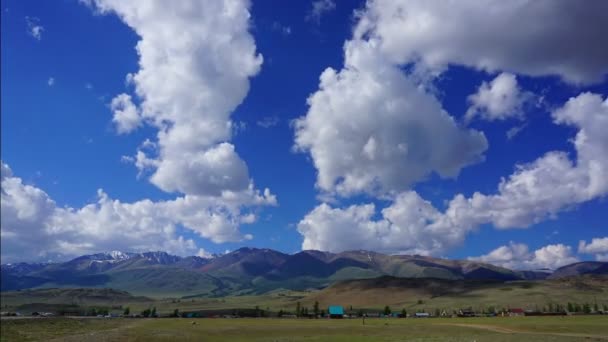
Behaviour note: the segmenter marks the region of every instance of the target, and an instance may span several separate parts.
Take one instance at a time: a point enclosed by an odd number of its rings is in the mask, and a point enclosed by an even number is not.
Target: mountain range
[[[554,271],[516,271],[481,262],[465,260],[451,260],[415,255],[389,255],[368,251],[352,251],[333,253],[309,250],[293,254],[286,254],[270,249],[242,248],[229,253],[208,258],[193,256],[181,257],[162,252],[128,253],[118,251],[81,256],[66,262],[58,263],[22,263],[1,265],[0,285],[2,291],[47,287],[108,287],[143,295],[164,296],[215,296],[263,293],[279,289],[302,290],[312,288],[323,288],[342,280],[376,278],[386,276],[405,278],[429,278],[449,280],[467,280],[478,279],[504,281],[517,280],[534,280],[575,276],[585,274],[608,274],[608,262],[582,262],[565,266]]]

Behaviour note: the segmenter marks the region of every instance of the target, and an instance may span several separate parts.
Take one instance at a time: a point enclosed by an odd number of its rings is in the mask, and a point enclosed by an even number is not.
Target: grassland
[[[491,282],[450,282],[438,280],[403,279],[404,278],[354,280],[343,282],[311,294],[302,300],[302,305],[311,306],[316,300],[320,303],[331,303],[345,307],[382,309],[386,304],[395,310],[404,308],[409,311],[444,309],[450,312],[454,309],[471,307],[479,312],[491,306],[497,308],[519,307],[529,309],[540,309],[549,304],[566,305],[568,302],[598,304],[600,308],[608,304],[608,277],[579,277],[555,280],[537,281]]]
[[[360,319],[331,320],[327,319],[310,320],[306,319],[76,319],[62,318],[40,319],[2,320],[0,341],[78,341],[87,340],[112,341],[313,341],[527,341],[608,341],[608,316],[575,316],[570,317],[471,318],[445,319],[367,319],[364,326]]]
[[[125,307],[129,307],[132,313],[138,313],[147,308],[156,307],[159,314],[170,314],[177,308],[180,312],[199,311],[251,309],[256,307],[276,313],[280,310],[294,312],[297,302],[311,310],[316,301],[321,309],[326,309],[330,305],[341,305],[348,309],[352,306],[353,310],[380,311],[387,305],[394,311],[405,309],[410,313],[421,310],[433,313],[437,310],[449,312],[459,309],[471,307],[480,312],[489,307],[498,309],[519,307],[527,309],[541,309],[551,304],[565,306],[568,302],[595,305],[601,308],[608,305],[608,278],[579,277],[578,278],[544,281],[486,282],[452,282],[446,281],[396,278],[390,279],[355,280],[343,282],[319,291],[275,291],[260,295],[246,295],[211,298],[207,297],[185,298],[151,298],[131,296],[127,292],[103,289],[58,289],[30,290],[1,293],[2,311],[19,311],[25,314],[34,311],[52,311],[53,306],[76,304],[83,308],[99,306],[107,307],[115,313],[121,313]]]

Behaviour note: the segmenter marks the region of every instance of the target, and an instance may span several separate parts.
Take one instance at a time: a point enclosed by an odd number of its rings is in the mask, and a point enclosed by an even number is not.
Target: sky
[[[582,5],[568,0],[468,1],[376,0],[346,1],[320,0],[284,3],[279,1],[178,1],[61,0],[52,2],[3,0],[1,17],[1,146],[2,171],[1,262],[65,260],[83,254],[115,250],[130,251],[163,250],[173,254],[208,256],[248,246],[294,253],[307,248],[336,252],[362,249],[382,252],[477,260],[517,269],[552,269],[581,260],[608,260],[608,23],[608,2],[589,0]]]

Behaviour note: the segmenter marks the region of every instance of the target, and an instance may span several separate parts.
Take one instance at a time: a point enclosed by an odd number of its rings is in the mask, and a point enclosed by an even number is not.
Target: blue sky
[[[235,6],[250,16],[248,21],[236,16],[200,28],[195,13],[183,23],[176,10],[163,25],[176,25],[175,33],[192,24],[192,32],[165,39],[157,38],[164,27],[146,22],[155,16],[137,18],[139,2],[130,7],[102,0],[85,3],[70,0],[51,2],[6,0],[2,4],[2,136],[3,188],[3,262],[29,258],[18,252],[24,248],[39,248],[38,259],[58,259],[108,249],[166,249],[177,254],[218,253],[243,246],[266,247],[292,253],[308,247],[328,250],[371,249],[389,253],[418,253],[455,258],[473,257],[511,267],[528,268],[555,267],[568,261],[602,259],[608,255],[606,185],[587,191],[565,190],[545,180],[548,164],[539,164],[529,193],[506,193],[495,199],[501,179],[507,180],[524,164],[532,176],[533,163],[551,151],[564,151],[571,162],[572,177],[563,176],[575,189],[590,183],[582,167],[591,161],[606,167],[605,133],[589,134],[594,154],[581,159],[573,143],[578,131],[606,125],[608,87],[605,36],[569,47],[566,40],[559,41],[551,23],[569,14],[566,2],[547,2],[526,12],[554,10],[545,27],[538,29],[539,49],[517,32],[496,34],[497,43],[482,37],[464,38],[466,30],[451,39],[471,48],[469,53],[447,46],[444,50],[427,47],[445,43],[441,27],[418,31],[414,44],[405,25],[423,11],[441,18],[441,9],[389,1],[297,2],[284,7],[273,1],[236,2]],[[126,74],[142,74],[140,60],[185,37],[195,43],[191,51],[179,44],[178,53],[205,61],[152,80],[141,78],[127,83]],[[160,113],[163,109],[180,107],[206,90],[232,102],[225,107],[203,104],[200,111]],[[230,133],[213,133],[206,144],[205,127],[188,137],[180,136],[175,126],[191,127],[208,119],[231,123]],[[460,194],[468,200],[477,192],[485,196],[480,207],[472,206],[467,218],[450,217],[450,201]],[[184,169],[176,160],[202,157],[200,153],[217,149],[228,154],[225,168],[214,169],[213,160]],[[338,161],[350,152],[349,140],[364,133],[372,137],[356,151],[372,146],[375,158]],[[171,98],[154,101],[173,81],[199,73],[203,76],[191,86],[167,88]],[[115,115],[131,103],[135,110],[128,132],[120,132]],[[428,203],[436,212],[413,217],[405,214],[383,215],[382,209],[426,208]],[[568,118],[586,109],[596,119],[556,124],[559,109]],[[525,52],[509,56],[491,50],[502,39]],[[410,155],[399,161],[390,144],[403,135]],[[245,28],[231,30],[237,48],[215,39],[225,27],[240,26]],[[512,209],[518,217],[502,217],[508,210],[495,203],[517,201],[525,195],[526,204]],[[404,96],[405,108],[370,110],[366,103],[399,103]],[[181,198],[197,202],[186,209],[170,204],[159,209],[148,203],[170,203]],[[327,67],[340,75],[320,88],[320,77]],[[219,185],[207,185],[214,173],[235,175]],[[385,14],[395,8],[405,9],[411,16],[397,20]],[[459,25],[458,14],[476,15],[476,10],[464,7],[456,10],[452,25]],[[366,98],[369,78],[385,89]],[[146,154],[147,165],[138,169],[135,156],[139,149]],[[236,180],[242,175],[238,160],[243,160],[249,190]],[[561,57],[543,55],[576,48],[581,52]],[[145,67],[148,74],[168,65],[155,61]],[[122,92],[130,97],[129,103],[111,104]],[[357,36],[365,20],[373,22],[366,34]],[[135,47],[142,38],[150,45],[138,54]],[[216,229],[210,218],[195,215],[200,211],[220,220]],[[148,233],[145,216],[159,224]],[[487,22],[487,31],[500,30],[500,23]],[[589,2],[589,12],[597,11],[602,2]],[[353,45],[351,58],[344,55],[347,42]],[[138,212],[129,203],[152,206]],[[565,107],[570,98],[578,100],[580,106]],[[156,146],[146,150],[141,144],[147,139]],[[187,145],[182,156],[175,138]],[[507,17],[523,8],[505,8]],[[199,45],[195,41],[205,35],[213,38]],[[238,199],[231,202],[224,191],[232,191]],[[160,142],[159,130],[173,137]],[[116,217],[106,211],[111,207],[123,213]],[[608,29],[597,19],[596,31]],[[200,8],[203,18],[214,8]],[[23,215],[22,204],[35,213]],[[335,177],[323,186],[319,178]],[[364,205],[373,205],[372,213],[364,212]],[[234,85],[222,83],[224,73]],[[120,220],[143,220],[136,224]],[[342,182],[352,176],[353,183]]]

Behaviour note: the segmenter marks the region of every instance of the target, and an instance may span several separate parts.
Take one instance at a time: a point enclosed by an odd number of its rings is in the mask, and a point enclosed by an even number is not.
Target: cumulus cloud
[[[519,165],[513,174],[500,182],[497,194],[487,195],[476,192],[468,198],[461,194],[456,195],[448,204],[444,212],[439,211],[412,191],[400,194],[390,206],[382,210],[382,219],[374,219],[376,208],[372,205],[360,205],[342,209],[338,208],[332,209],[326,204],[322,204],[309,213],[298,225],[298,230],[304,236],[303,249],[316,248],[333,251],[364,248],[394,252],[406,252],[418,249],[420,254],[439,254],[463,241],[466,234],[481,225],[489,223],[500,229],[523,228],[555,216],[561,211],[593,199],[604,197],[608,194],[608,159],[605,153],[608,149],[608,138],[605,133],[608,129],[608,101],[596,94],[582,93],[554,111],[552,115],[555,123],[577,127],[578,131],[573,141],[576,151],[576,160],[572,161],[566,152],[552,151],[528,164]],[[415,214],[410,214],[411,208],[417,208]]]
[[[55,84],[55,80],[54,77],[50,77],[47,81],[48,86],[53,86]]]
[[[172,200],[160,201],[142,200],[131,203],[126,203],[109,197],[103,190],[98,190],[98,201],[79,208],[59,207],[46,192],[34,186],[25,184],[19,177],[14,176],[8,165],[2,163],[1,233],[2,261],[44,260],[50,258],[63,258],[88,253],[118,249],[143,251],[152,250],[163,250],[180,255],[201,254],[194,240],[183,237],[183,231],[186,230],[217,243],[250,239],[252,235],[240,233],[239,225],[253,223],[257,218],[254,212],[246,208],[276,204],[276,198],[266,189],[263,194],[249,186],[246,190],[237,192],[226,191],[219,197],[187,195]]]
[[[524,104],[532,98],[531,93],[523,91],[519,86],[515,75],[504,72],[497,76],[489,83],[483,82],[476,92],[468,97],[470,106],[465,115],[465,120],[470,121],[476,116],[488,121],[503,120],[510,118],[522,118]]]
[[[512,242],[507,246],[502,246],[485,255],[477,257],[468,257],[469,260],[484,262],[512,269],[526,270],[541,269],[555,269],[565,265],[571,264],[580,261],[577,257],[573,256],[571,247],[561,244],[548,245],[531,252],[526,244]]]
[[[256,51],[254,40],[248,30],[250,23],[249,2],[244,0],[222,1],[178,1],[169,6],[163,1],[135,1],[96,0],[88,2],[102,13],[115,13],[140,36],[136,47],[139,57],[139,71],[126,77],[135,88],[138,106],[125,93],[115,97],[114,120],[120,133],[126,133],[143,123],[153,126],[158,130],[156,137],[158,148],[153,156],[139,149],[135,157],[139,162],[135,165],[151,173],[150,181],[164,191],[198,195],[217,195],[222,191],[246,191],[251,183],[246,166],[230,143],[234,125],[229,116],[249,92],[249,78],[259,73],[263,58]]]
[[[552,113],[554,123],[577,128],[575,159],[562,151],[551,151],[534,161],[516,166],[514,173],[501,181],[496,194],[455,195],[442,213],[409,189],[412,185],[435,173],[442,177],[456,177],[463,167],[482,160],[487,143],[483,133],[461,127],[442,108],[433,91],[433,80],[451,65],[460,65],[490,72],[503,72],[491,82],[483,84],[470,99],[469,119],[477,116],[490,120],[519,116],[530,95],[518,86],[514,73],[532,76],[558,76],[564,81],[577,84],[601,82],[608,69],[608,51],[605,30],[608,24],[599,13],[606,13],[608,5],[601,1],[590,1],[584,8],[567,1],[489,1],[482,7],[477,1],[441,2],[386,0],[369,0],[364,10],[358,12],[353,37],[344,43],[344,67],[338,71],[328,67],[321,75],[319,89],[309,97],[307,114],[295,121],[295,150],[309,152],[317,172],[317,187],[322,191],[321,198],[337,196],[347,197],[362,193],[394,201],[377,216],[375,205],[364,204],[335,209],[324,203],[310,212],[297,226],[304,238],[303,247],[336,250],[365,248],[394,252],[417,250],[421,253],[439,253],[461,242],[468,232],[488,222],[498,228],[525,228],[581,203],[608,194],[608,158],[603,154],[608,148],[605,132],[608,128],[607,102],[600,95],[583,93]],[[412,216],[401,204],[408,198],[422,212]]]
[[[27,31],[29,35],[36,39],[40,41],[42,37],[42,32],[44,31],[44,27],[40,25],[40,19],[36,17],[34,17],[26,16],[25,19],[27,27]]]
[[[358,193],[365,193],[383,196],[407,189],[414,183],[423,180],[434,172],[445,178],[455,178],[463,167],[481,161],[487,146],[486,138],[481,132],[460,127],[449,114],[445,112],[437,99],[404,73],[399,67],[388,63],[377,53],[377,47],[374,42],[350,41],[345,44],[345,66],[340,72],[328,67],[321,75],[319,90],[308,98],[309,109],[306,115],[295,121],[295,148],[300,151],[309,152],[318,171],[316,186],[326,192],[346,196]]]
[[[608,137],[605,133],[608,128],[608,99],[602,99],[602,95],[583,93],[576,97],[569,99],[564,106],[551,113],[555,123],[575,127],[579,130],[573,141],[576,152],[576,160],[572,162],[567,153],[559,151],[551,151],[531,163],[517,166],[517,170],[507,179],[502,180],[495,195],[485,195],[475,192],[471,198],[467,199],[460,195],[453,199],[450,206],[458,209],[463,217],[463,224],[472,225],[490,222],[499,228],[525,227],[556,215],[562,210],[593,199],[606,196],[608,192],[608,159],[605,153],[608,149]]]
[[[317,0],[312,2],[312,7],[310,11],[305,18],[307,20],[319,25],[322,17],[326,14],[336,9],[336,3],[332,0]]]
[[[578,249],[578,253],[585,254],[594,254],[597,261],[608,261],[608,237],[604,237],[602,238],[593,238],[591,242],[587,243],[583,240],[579,241]]]
[[[353,205],[345,209],[333,208],[324,203],[318,206],[304,217],[298,224],[297,230],[305,237],[301,249],[314,249],[337,252],[348,250],[365,249],[395,253],[395,252],[426,255],[438,255],[453,247],[462,243],[467,232],[468,228],[456,225],[449,214],[443,214],[433,207],[431,203],[422,199],[416,192],[409,191],[399,195],[391,205],[381,211],[382,218],[375,220],[376,213],[375,204]]]
[[[604,14],[608,12],[608,3],[601,0],[586,1],[584,6],[568,0],[512,1],[506,2],[498,0],[485,1],[482,5],[478,1],[468,0],[455,2],[414,0],[370,0],[363,11],[359,12],[359,21],[354,32],[355,39],[370,39],[378,42],[380,51],[394,64],[417,63],[419,67],[436,72],[444,71],[450,64],[461,65],[491,72],[506,71],[534,76],[555,75],[570,83],[600,83],[608,71],[608,36],[604,34],[608,29],[608,22]]]
[[[120,134],[128,133],[134,130],[141,125],[141,117],[138,109],[132,102],[131,96],[123,93],[113,98],[110,105],[113,112],[113,121],[116,125],[117,132]]]

